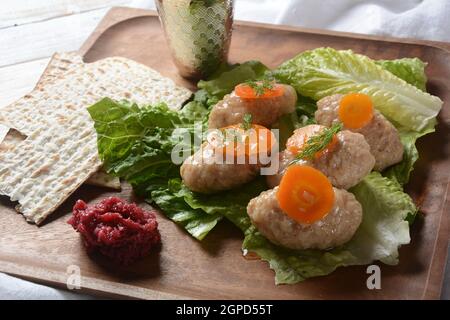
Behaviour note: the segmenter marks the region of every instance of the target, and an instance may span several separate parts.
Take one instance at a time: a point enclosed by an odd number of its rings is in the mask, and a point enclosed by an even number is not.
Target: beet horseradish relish
[[[143,210],[133,203],[128,203],[123,200],[116,197],[111,197],[103,200],[99,203],[92,205],[88,205],[82,200],[78,200],[73,208],[73,216],[69,219],[68,223],[72,225],[75,230],[81,234],[88,252],[92,252],[97,251],[110,258],[118,264],[127,265],[147,255],[156,246],[160,244],[161,238],[158,229],[158,224],[154,212]]]

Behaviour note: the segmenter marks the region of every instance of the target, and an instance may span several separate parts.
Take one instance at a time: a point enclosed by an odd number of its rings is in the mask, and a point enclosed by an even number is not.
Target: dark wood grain
[[[450,151],[450,55],[445,49],[450,47],[443,43],[387,39],[293,28],[245,23],[237,23],[234,32],[230,58],[233,63],[257,58],[271,68],[305,50],[323,46],[353,50],[376,59],[388,59],[416,56],[428,62],[429,91],[445,101],[444,108],[439,117],[437,132],[419,140],[420,157],[407,191],[421,207],[423,217],[418,218],[412,229],[412,243],[400,249],[400,265],[392,267],[380,264],[382,272],[382,290],[372,292],[366,288],[366,267],[341,268],[329,276],[312,279],[296,285],[275,286],[272,272],[264,262],[257,260],[246,260],[241,254],[242,235],[235,227],[224,221],[202,242],[196,241],[162,215],[158,215],[163,246],[151,256],[126,269],[112,265],[100,256],[87,256],[78,235],[66,223],[74,202],[80,198],[90,201],[96,201],[106,196],[115,194],[104,189],[83,186],[41,227],[27,224],[21,215],[14,212],[12,204],[4,198],[0,202],[0,271],[64,288],[68,276],[66,272],[68,265],[78,265],[81,269],[83,291],[100,295],[156,299],[161,298],[314,299],[342,299],[346,298],[369,299],[427,299],[438,298],[440,293],[450,231],[448,191],[449,187]],[[117,8],[110,12],[81,49],[87,62],[115,55],[127,57],[152,67],[183,85],[194,88],[193,84],[179,77],[173,64],[156,16],[151,12],[131,9]],[[134,197],[129,187],[125,184],[120,196],[146,205]]]

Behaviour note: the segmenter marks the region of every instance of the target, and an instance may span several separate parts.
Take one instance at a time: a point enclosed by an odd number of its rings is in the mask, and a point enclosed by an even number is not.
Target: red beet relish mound
[[[110,197],[103,200],[97,204],[89,206],[82,200],[78,200],[73,208],[73,215],[68,221],[77,232],[81,233],[83,239],[88,252],[98,251],[104,255],[110,258],[117,263],[127,265],[149,254],[152,248],[159,244],[161,240],[160,234],[158,230],[158,224],[154,213],[143,210],[133,203],[129,204],[123,200],[116,197]]]

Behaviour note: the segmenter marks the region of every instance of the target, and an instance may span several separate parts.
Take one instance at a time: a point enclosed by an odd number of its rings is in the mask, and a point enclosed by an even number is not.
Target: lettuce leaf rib
[[[379,111],[391,120],[410,130],[422,132],[434,127],[436,117],[442,106],[443,102],[438,98],[420,90],[382,67],[383,63],[379,64],[365,56],[354,53],[350,50],[340,51],[330,48],[320,48],[311,51],[307,51],[281,65],[274,73],[277,78],[294,86],[300,94],[317,100],[330,95],[338,93],[344,94],[352,92],[360,92],[370,95]]]

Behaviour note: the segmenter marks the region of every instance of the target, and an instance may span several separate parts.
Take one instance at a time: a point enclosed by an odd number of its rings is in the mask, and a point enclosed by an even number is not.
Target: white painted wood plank
[[[51,58],[46,58],[42,59],[32,61],[1,68],[0,69],[0,108],[9,104],[15,101],[31,91],[34,87],[45,69],[50,59]]]
[[[95,28],[109,8],[105,8],[83,13],[16,27],[0,29],[0,108],[13,102],[32,90],[49,61],[51,55],[56,51],[68,51],[77,50]],[[134,0],[129,3],[135,7],[154,8],[154,0]],[[68,2],[79,3],[85,0],[58,0],[62,2]],[[41,1],[28,1],[36,4]],[[0,11],[4,10],[0,5]],[[91,2],[100,2],[94,0]],[[25,2],[20,0],[17,2]],[[110,3],[113,1],[105,1]]]
[[[104,8],[74,15],[54,19],[0,30],[0,67],[45,58],[50,56],[56,51],[70,51],[77,50],[99,23],[109,8]]]
[[[115,6],[127,6],[143,8],[153,8],[154,4],[153,0],[49,0],[45,1],[29,0],[11,0],[6,4],[0,5],[0,29],[5,27],[14,26],[46,20],[58,17],[81,13],[97,9]]]
[[[27,0],[16,0],[14,1],[9,1],[8,5],[4,5],[0,6],[0,28],[19,25],[46,20],[57,17],[65,16],[112,6],[125,5],[129,3],[129,0],[49,0],[45,1]]]

